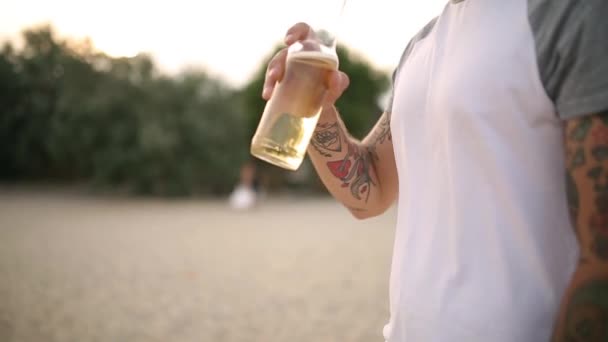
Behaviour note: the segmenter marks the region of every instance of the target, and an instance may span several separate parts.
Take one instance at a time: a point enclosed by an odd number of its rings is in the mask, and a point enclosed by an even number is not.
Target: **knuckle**
[[[291,33],[302,32],[303,30],[307,30],[309,27],[309,25],[307,23],[303,22],[299,22],[295,24],[290,28]]]
[[[308,29],[309,31],[310,26],[305,22],[298,22],[296,25],[298,29],[307,31]]]
[[[275,68],[278,62],[277,55],[270,60],[270,61],[267,66],[267,73],[268,73],[273,69]]]
[[[282,68],[282,67],[285,62],[286,52],[286,50],[282,50],[282,51],[278,53],[273,57],[269,63],[268,62],[267,73],[268,73],[273,70]]]
[[[286,35],[295,35],[301,37],[305,36],[309,33],[310,29],[310,27],[307,23],[303,22],[299,22],[294,25],[287,31]]]

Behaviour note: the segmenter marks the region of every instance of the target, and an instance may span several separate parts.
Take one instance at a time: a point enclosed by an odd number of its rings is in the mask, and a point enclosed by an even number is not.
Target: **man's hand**
[[[298,23],[291,27],[287,32],[284,41],[287,46],[276,54],[268,64],[262,96],[265,100],[269,100],[274,90],[276,83],[282,80],[285,70],[288,47],[297,42],[309,39],[314,33],[308,24],[302,23]],[[327,82],[327,88],[326,96],[324,100],[325,106],[332,106],[342,94],[349,84],[349,79],[347,75],[341,71],[335,70],[330,73]]]

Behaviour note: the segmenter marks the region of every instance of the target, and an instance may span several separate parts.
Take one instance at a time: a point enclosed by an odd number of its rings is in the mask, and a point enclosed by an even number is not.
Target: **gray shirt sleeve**
[[[554,103],[558,116],[563,119],[572,118],[581,115],[592,114],[608,110],[608,0],[528,0],[528,6],[530,23],[534,36],[538,63],[541,79],[548,95]]]
[[[392,113],[392,108],[394,96],[395,82],[401,67],[411,52],[416,43],[425,38],[432,30],[438,17],[435,17],[420,31],[410,40],[401,56],[400,61],[397,67],[394,71],[392,75],[391,93],[386,107],[385,112],[389,114]]]

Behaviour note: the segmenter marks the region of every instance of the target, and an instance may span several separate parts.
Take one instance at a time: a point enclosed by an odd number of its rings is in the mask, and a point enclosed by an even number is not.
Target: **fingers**
[[[287,49],[284,49],[275,55],[268,65],[267,71],[265,76],[265,80],[262,93],[262,99],[269,100],[273,92],[276,83],[282,79],[285,69],[286,60],[287,54]]]
[[[272,95],[276,84],[282,80],[284,74],[287,54],[287,49],[283,49],[273,57],[273,59],[269,62],[265,77],[262,93],[263,100],[269,100]],[[307,23],[300,22],[291,27],[287,32],[284,40],[286,45],[290,45],[298,41],[304,40],[315,34],[312,29]],[[349,84],[348,77],[344,73],[336,71],[332,73],[328,82],[329,94],[327,98],[331,99],[335,97],[334,101],[339,97]]]
[[[344,72],[338,71],[333,71],[329,76],[327,84],[328,88],[325,98],[325,103],[329,105],[333,105],[348,87],[350,82],[349,78]]]
[[[289,46],[297,41],[306,39],[312,31],[310,26],[306,23],[300,22],[291,27],[287,32],[285,38],[285,44]]]
[[[273,92],[275,86],[282,78],[284,73],[287,54],[287,49],[283,49],[273,57],[268,66],[262,93],[262,99],[269,100]],[[312,32],[311,27],[305,23],[301,22],[292,26],[287,32],[285,38],[285,44],[289,46],[297,41],[306,39]]]

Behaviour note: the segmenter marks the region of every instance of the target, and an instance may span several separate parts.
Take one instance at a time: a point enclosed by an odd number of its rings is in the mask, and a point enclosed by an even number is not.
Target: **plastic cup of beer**
[[[251,154],[260,159],[288,170],[297,170],[302,162],[322,109],[324,96],[327,89],[326,85],[330,72],[338,68],[338,60],[336,52],[336,39],[329,31],[313,28],[307,39],[295,43],[289,47],[286,62],[286,68],[282,80],[276,85],[272,96],[266,105],[259,124],[251,144]]]

